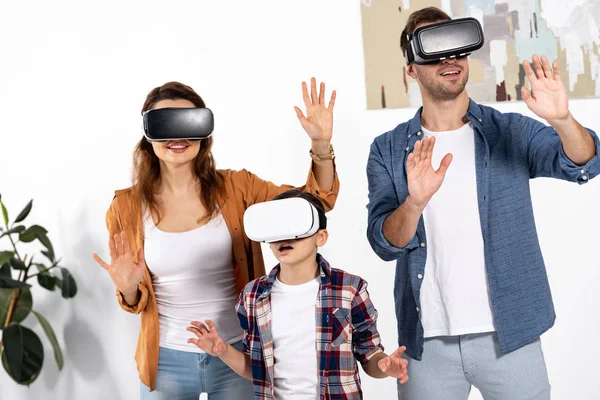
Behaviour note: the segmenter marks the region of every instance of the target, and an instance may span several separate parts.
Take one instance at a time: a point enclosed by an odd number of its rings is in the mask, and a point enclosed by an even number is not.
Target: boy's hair
[[[318,213],[319,217],[319,229],[326,229],[327,225],[327,218],[325,214],[324,206],[320,199],[313,195],[309,193],[296,189],[291,189],[276,196],[272,200],[276,200],[299,197],[307,201],[313,205],[316,209]]]
[[[410,45],[407,36],[415,32],[417,26],[423,23],[432,23],[442,21],[451,20],[450,16],[439,8],[431,6],[415,11],[409,16],[404,29],[401,34],[400,42],[400,46],[403,54],[405,54]]]

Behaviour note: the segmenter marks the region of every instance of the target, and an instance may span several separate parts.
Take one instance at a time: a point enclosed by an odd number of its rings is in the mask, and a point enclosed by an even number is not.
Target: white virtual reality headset
[[[296,197],[280,199],[255,204],[249,207],[244,214],[244,226],[246,235],[253,241],[270,243],[285,240],[299,239],[309,237],[313,235],[320,229],[321,225],[318,210],[308,201],[302,198]]]

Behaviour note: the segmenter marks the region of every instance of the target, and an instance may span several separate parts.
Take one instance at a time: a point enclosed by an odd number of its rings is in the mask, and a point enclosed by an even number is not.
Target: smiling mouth
[[[185,149],[189,147],[189,145],[182,143],[174,143],[167,146],[167,149],[176,150],[181,150]]]
[[[461,72],[459,71],[446,71],[440,74],[443,76],[456,75],[457,75]]]

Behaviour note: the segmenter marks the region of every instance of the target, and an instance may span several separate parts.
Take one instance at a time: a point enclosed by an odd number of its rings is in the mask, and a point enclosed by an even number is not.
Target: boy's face
[[[323,246],[326,242],[328,237],[328,233],[326,229],[321,229],[311,237],[300,239],[287,240],[270,243],[270,247],[274,255],[281,264],[292,265],[300,263],[310,258],[314,258],[317,252],[317,248]]]

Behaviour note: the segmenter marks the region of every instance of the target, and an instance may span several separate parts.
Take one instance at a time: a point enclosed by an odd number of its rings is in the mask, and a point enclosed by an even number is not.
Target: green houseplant
[[[26,219],[32,208],[33,200],[31,200],[10,224],[8,212],[0,196],[3,227],[0,223],[0,243],[7,243],[9,249],[5,251],[0,250],[0,328],[2,335],[0,346],[2,365],[12,379],[20,384],[29,385],[39,376],[44,361],[44,349],[41,341],[34,331],[20,324],[30,313],[36,317],[51,343],[59,370],[63,367],[63,355],[53,330],[47,319],[32,308],[33,304],[30,288],[34,278],[41,287],[51,291],[59,291],[64,298],[73,298],[77,291],[76,282],[68,270],[59,266],[60,260],[56,258],[47,230],[38,225],[25,226],[22,222]],[[21,253],[17,246],[23,243],[30,243],[37,240],[43,247],[42,252],[43,258]]]

